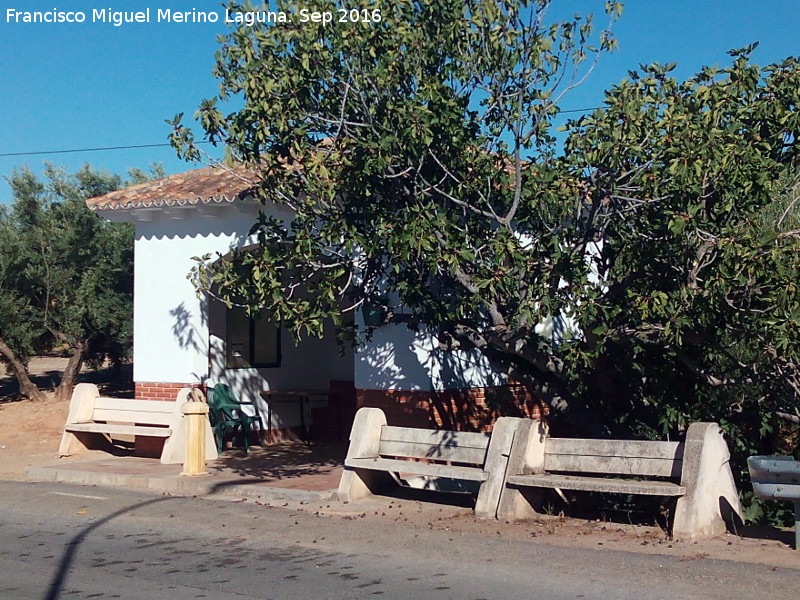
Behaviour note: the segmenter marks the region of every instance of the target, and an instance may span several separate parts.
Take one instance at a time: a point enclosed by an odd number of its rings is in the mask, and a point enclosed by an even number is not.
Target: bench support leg
[[[475,507],[475,514],[477,518],[492,519],[497,518],[497,511],[506,476],[509,458],[516,429],[523,419],[512,417],[500,417],[494,425],[487,451],[484,469],[488,474],[487,479],[481,484]]]
[[[99,391],[96,385],[88,383],[78,383],[75,388],[72,395],[66,423],[71,424],[91,421],[94,409],[95,399],[99,397]],[[61,457],[72,455],[82,449],[89,448],[85,441],[90,435],[79,436],[65,429],[59,447],[59,453]]]
[[[385,414],[378,408],[361,408],[357,413],[350,433],[350,443],[347,454],[347,458],[365,458],[378,456],[381,430],[386,423]],[[345,466],[338,490],[339,499],[343,501],[355,501],[370,496],[382,486],[392,480],[389,473],[354,468]]]
[[[729,465],[730,455],[721,430],[716,423],[694,423],[689,427],[686,437],[681,482],[687,489],[686,495],[678,499],[673,524],[673,538],[686,540],[707,539],[723,534],[727,528],[727,523],[742,522],[741,510],[737,491]]]
[[[62,457],[70,456],[82,449],[87,448],[86,444],[73,433],[65,431],[62,436],[59,448],[59,456]]]
[[[339,487],[338,493],[340,501],[353,502],[367,498],[385,489],[393,487],[398,485],[397,481],[392,477],[391,473],[378,471],[345,467]]]
[[[521,419],[517,426],[510,451],[507,469],[507,474],[538,473],[543,472],[545,448],[545,444],[548,432],[546,424],[539,420]],[[532,518],[537,514],[533,507],[535,496],[540,495],[542,490],[528,488],[523,491],[506,483],[502,490],[497,511],[497,518],[510,520]]]

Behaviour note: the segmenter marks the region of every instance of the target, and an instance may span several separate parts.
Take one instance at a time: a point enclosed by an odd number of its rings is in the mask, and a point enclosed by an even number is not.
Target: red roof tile
[[[241,166],[233,167],[212,166],[174,175],[161,179],[142,183],[98,197],[87,199],[87,206],[93,211],[158,207],[167,207],[215,203],[231,203],[246,196],[253,187],[252,180],[252,172]]]

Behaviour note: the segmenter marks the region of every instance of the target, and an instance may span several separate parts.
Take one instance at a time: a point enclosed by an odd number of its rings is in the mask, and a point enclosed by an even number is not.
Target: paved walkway
[[[162,465],[158,459],[118,456],[92,460],[55,463],[47,466],[31,468],[28,473],[29,479],[95,485],[134,487],[184,495],[222,494],[232,496],[317,501],[333,498],[341,476],[343,459],[346,453],[346,445],[313,445],[309,447],[301,443],[286,443],[262,447],[253,446],[248,454],[238,449],[227,449],[218,460],[207,463],[208,476],[195,477],[180,476],[182,465]]]

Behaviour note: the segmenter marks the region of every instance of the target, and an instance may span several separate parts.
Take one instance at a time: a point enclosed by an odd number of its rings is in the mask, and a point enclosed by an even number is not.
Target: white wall
[[[190,208],[146,211],[135,210],[129,213],[136,220],[134,326],[134,380],[139,382],[206,383],[228,382],[240,397],[258,401],[265,408],[257,393],[262,390],[328,388],[331,379],[355,380],[357,389],[427,390],[484,387],[506,383],[493,369],[478,351],[446,352],[439,350],[436,337],[421,329],[416,333],[402,324],[382,326],[375,331],[372,340],[360,347],[357,353],[349,351],[342,357],[334,337],[330,335],[321,340],[305,340],[297,347],[287,331],[282,337],[282,367],[261,369],[225,369],[224,310],[219,303],[198,297],[187,275],[194,264],[192,257],[215,252],[225,254],[233,248],[248,246],[255,241],[245,235],[255,221],[259,206],[255,204],[237,203],[218,207],[211,213]],[[280,410],[276,424],[297,425],[292,410]],[[290,212],[274,206],[271,213],[280,218],[290,219]]]
[[[199,298],[187,276],[194,263],[192,257],[211,252],[227,253],[229,249],[250,243],[240,232],[248,232],[257,215],[257,206],[252,206],[242,210],[233,206],[227,206],[210,216],[193,215],[192,208],[175,210],[172,215],[186,215],[183,219],[171,218],[161,211],[149,213],[153,220],[148,222],[138,221],[136,227],[134,276],[134,380],[144,382],[174,382],[199,383],[208,377],[208,325],[204,298]]]
[[[410,330],[404,323],[379,326],[374,332],[371,340],[359,347],[355,364],[355,386],[360,389],[435,390],[466,388],[479,388],[503,384],[507,381],[502,375],[493,370],[486,358],[477,350],[461,351],[440,351],[437,338],[422,327],[417,332]]]
[[[304,340],[298,347],[286,331],[282,336],[282,363],[280,367],[261,369],[225,369],[224,326],[224,305],[216,301],[209,303],[205,296],[198,297],[187,275],[194,264],[192,257],[215,252],[226,254],[232,249],[255,243],[245,235],[256,220],[259,205],[239,203],[220,207],[209,217],[188,207],[170,212],[154,211],[150,222],[137,221],[134,274],[134,382],[229,383],[240,397],[259,400],[258,390],[309,388],[328,389],[331,379],[353,380],[353,355],[341,357],[333,334],[321,339]],[[273,206],[272,214],[286,219],[291,213]],[[169,218],[170,215],[186,214],[184,219]]]

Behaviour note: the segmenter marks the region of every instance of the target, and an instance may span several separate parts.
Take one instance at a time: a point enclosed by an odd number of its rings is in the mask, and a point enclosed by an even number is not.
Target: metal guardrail
[[[751,480],[754,492],[757,497],[767,500],[788,500],[794,502],[795,512],[795,549],[800,548],[800,461],[795,461],[791,456],[750,456],[747,461]]]

